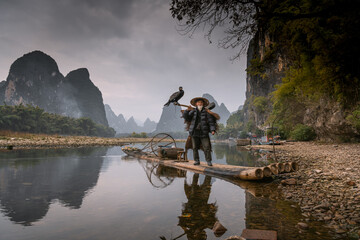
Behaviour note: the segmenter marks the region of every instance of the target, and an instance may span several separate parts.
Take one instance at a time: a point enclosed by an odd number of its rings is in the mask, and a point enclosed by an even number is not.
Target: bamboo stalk
[[[263,170],[260,168],[254,168],[252,169],[244,170],[239,173],[239,178],[243,180],[258,180],[263,179],[264,175],[263,174]]]
[[[271,169],[268,167],[264,167],[260,168],[263,170],[263,176],[266,177],[271,177],[272,175]]]
[[[291,172],[292,168],[291,167],[291,163],[287,162],[285,163],[284,164],[284,172],[289,173],[287,172]]]
[[[277,164],[276,163],[272,163],[274,164],[271,164],[268,166],[270,169],[272,173],[272,174],[277,175],[279,173]]]
[[[298,163],[296,162],[291,162],[291,167],[293,172],[298,171],[299,167]]]
[[[284,164],[282,163],[278,163],[276,164],[278,168],[278,172],[280,173],[283,173],[285,171]]]

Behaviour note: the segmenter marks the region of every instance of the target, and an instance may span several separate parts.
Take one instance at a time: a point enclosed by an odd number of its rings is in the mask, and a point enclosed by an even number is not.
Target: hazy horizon
[[[33,1],[22,1],[0,2],[0,29],[3,34],[0,38],[0,46],[2,53],[0,57],[0,80],[6,80],[10,66],[18,58],[31,51],[40,50],[51,56],[57,62],[60,72],[65,75],[72,70],[84,67],[90,71],[90,78],[102,93],[104,104],[109,104],[116,115],[121,114],[127,119],[133,116],[136,121],[144,122],[147,117],[154,121],[158,122],[161,115],[163,105],[172,93],[182,86],[186,92],[180,103],[187,104],[194,97],[207,93],[211,94],[220,104],[224,103],[231,113],[245,102],[246,76],[246,56],[235,62],[229,60],[237,51],[233,49],[218,49],[216,43],[210,44],[200,31],[191,38],[179,34],[176,29],[177,23],[171,16],[169,9],[169,1],[162,0],[150,1],[146,0],[124,1],[107,0],[99,2],[90,0],[52,2],[41,0]]]

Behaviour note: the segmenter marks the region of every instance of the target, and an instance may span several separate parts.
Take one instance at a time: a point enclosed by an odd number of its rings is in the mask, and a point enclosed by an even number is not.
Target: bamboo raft
[[[205,163],[201,161],[200,165],[194,165],[194,160],[187,160],[187,149],[177,148],[175,140],[168,134],[164,133],[160,133],[152,137],[154,138],[141,149],[133,147],[123,147],[122,149],[127,155],[153,162],[166,166],[176,168],[182,170],[189,170],[193,172],[221,177],[245,180],[261,180],[265,178],[269,178],[275,175],[297,171],[299,166],[296,162],[274,163],[267,166],[259,167],[251,167],[219,164],[213,163],[213,166],[209,166]]]
[[[149,161],[158,163],[162,165],[172,167],[183,170],[188,170],[197,173],[205,174],[209,174],[215,176],[231,177],[243,180],[261,180],[265,178],[269,178],[275,175],[297,171],[298,169],[298,164],[295,162],[277,163],[271,164],[267,166],[261,167],[250,167],[230,165],[220,164],[213,163],[213,166],[209,166],[205,163],[201,161],[200,165],[194,165],[194,160],[178,160],[158,157],[158,156],[146,153],[135,152],[131,153],[127,152],[127,154],[137,158],[142,159]]]

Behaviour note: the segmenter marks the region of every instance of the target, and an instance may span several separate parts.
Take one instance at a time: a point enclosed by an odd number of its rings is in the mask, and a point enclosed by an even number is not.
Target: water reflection
[[[231,179],[222,180],[209,176],[183,171],[137,159],[124,157],[119,147],[111,148],[89,148],[50,150],[31,150],[0,153],[0,166],[0,204],[4,217],[0,216],[0,239],[118,239],[120,235],[122,239],[158,239],[162,234],[168,239],[218,239],[210,230],[219,218],[228,230],[221,239],[234,235],[239,235],[244,228],[251,228],[277,230],[281,239],[329,239],[320,226],[309,223],[310,229],[307,233],[299,234],[295,227],[296,223],[303,220],[299,208],[284,200],[274,183],[259,183],[239,181]],[[240,159],[230,146],[214,144],[214,153],[225,159]],[[249,161],[250,157],[236,162]],[[312,229],[323,234],[318,236]],[[35,225],[25,228],[21,226]]]
[[[233,145],[229,144],[214,144],[213,150],[215,155],[216,159],[225,159],[226,163],[226,164],[230,165],[247,166],[262,166],[270,164],[271,159],[267,157],[269,156],[266,154],[262,154],[257,151],[250,151],[240,146]]]
[[[84,197],[88,191],[96,185],[103,160],[102,156],[106,153],[106,148],[96,148],[87,149],[82,148],[78,149],[38,150],[31,150],[26,153],[22,151],[15,151],[6,155],[7,161],[0,161],[0,174],[1,178],[0,187],[0,191],[1,211],[13,222],[28,226],[44,217],[48,213],[50,203],[56,199],[66,206],[73,209],[80,208]],[[28,159],[23,159],[24,154],[32,156]],[[86,162],[80,160],[83,156],[87,156]],[[3,157],[5,153],[1,153]]]
[[[139,164],[141,165],[144,170],[149,181],[153,187],[158,188],[164,188],[168,186],[173,182],[175,178],[182,178],[186,177],[186,171],[161,165],[159,163],[155,163],[142,160],[138,160]]]
[[[271,156],[268,152],[259,150],[254,150],[250,151],[243,147],[232,144],[220,143],[212,143],[212,158],[214,163],[233,165],[244,166],[266,166],[272,162]],[[191,148],[188,151],[188,158],[193,160],[193,154]],[[204,153],[200,150],[200,160],[205,161]],[[179,142],[176,146],[184,148],[184,143]]]
[[[205,230],[207,228],[211,229],[214,225],[217,220],[216,213],[218,208],[216,203],[208,203],[212,185],[210,176],[206,176],[202,184],[199,183],[199,174],[195,173],[193,177],[191,184],[188,184],[185,179],[184,186],[184,190],[187,198],[187,202],[183,203],[182,214],[179,218],[179,222],[178,224],[184,231],[186,235],[188,240],[196,240],[207,239],[207,236]]]

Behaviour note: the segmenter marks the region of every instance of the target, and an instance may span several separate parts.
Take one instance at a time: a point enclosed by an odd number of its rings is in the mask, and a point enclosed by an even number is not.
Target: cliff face
[[[271,111],[270,94],[275,90],[275,85],[281,84],[286,70],[291,65],[291,61],[286,58],[286,54],[280,51],[276,52],[272,51],[270,38],[266,35],[257,34],[250,42],[247,54],[247,76],[246,101],[244,107],[244,117],[245,121],[253,121],[259,127],[263,126]],[[296,123],[301,123],[313,127],[319,139],[326,140],[342,140],[359,136],[360,134],[351,125],[346,119],[347,110],[335,101],[324,97],[317,102],[313,102],[309,104],[304,103],[304,107],[297,112],[295,116],[299,116]],[[256,111],[253,102],[256,97],[264,97],[268,99],[268,110],[260,113]],[[257,74],[253,67],[258,61],[262,62],[261,68],[261,74]],[[271,58],[267,59],[270,51],[272,53]]]
[[[3,97],[6,104],[10,105],[29,104],[38,106],[46,110],[47,112],[64,114],[65,109],[62,109],[62,97],[57,94],[64,85],[65,81],[64,76],[60,73],[56,62],[49,56],[39,51],[34,51],[18,59],[12,64],[6,81],[4,84],[4,93]],[[67,94],[64,98],[69,98]]]
[[[93,83],[90,79],[88,70],[86,68],[82,68],[70,72],[66,77],[66,82],[70,87],[71,94],[72,94],[82,117],[86,117],[90,118],[96,122],[106,126],[108,126],[108,122],[106,118],[105,112],[102,95],[100,91]]]
[[[246,122],[253,121],[257,127],[261,127],[265,122],[270,112],[269,109],[266,111],[257,111],[252,102],[258,97],[263,97],[263,101],[266,101],[269,106],[271,106],[270,97],[269,95],[275,90],[275,85],[280,84],[284,76],[284,72],[287,66],[282,53],[272,53],[271,60],[269,60],[269,50],[271,43],[269,36],[259,34],[258,32],[250,42],[247,53],[247,65],[246,88],[246,101],[243,107],[244,109],[244,118]]]
[[[0,83],[0,96],[1,104],[13,105],[28,104],[42,108],[47,112],[54,113],[76,118],[83,117],[90,117],[94,122],[108,126],[107,122],[101,93],[97,87],[93,84],[89,77],[89,72],[85,69],[80,69],[70,72],[65,78],[59,71],[57,64],[53,58],[40,51],[35,51],[24,55],[12,64],[6,81]]]
[[[266,35],[256,34],[254,38],[250,41],[247,53],[247,70],[252,66],[251,61],[257,60],[265,63],[262,70],[264,71],[261,75],[252,73],[252,74],[248,71],[246,79],[246,98],[249,99],[252,95],[257,96],[262,96],[266,97],[275,90],[275,85],[281,83],[281,80],[284,76],[284,71],[287,65],[282,53],[276,53],[272,60],[264,62],[265,58],[267,58],[267,54],[266,50],[270,47],[271,42],[270,37]]]

